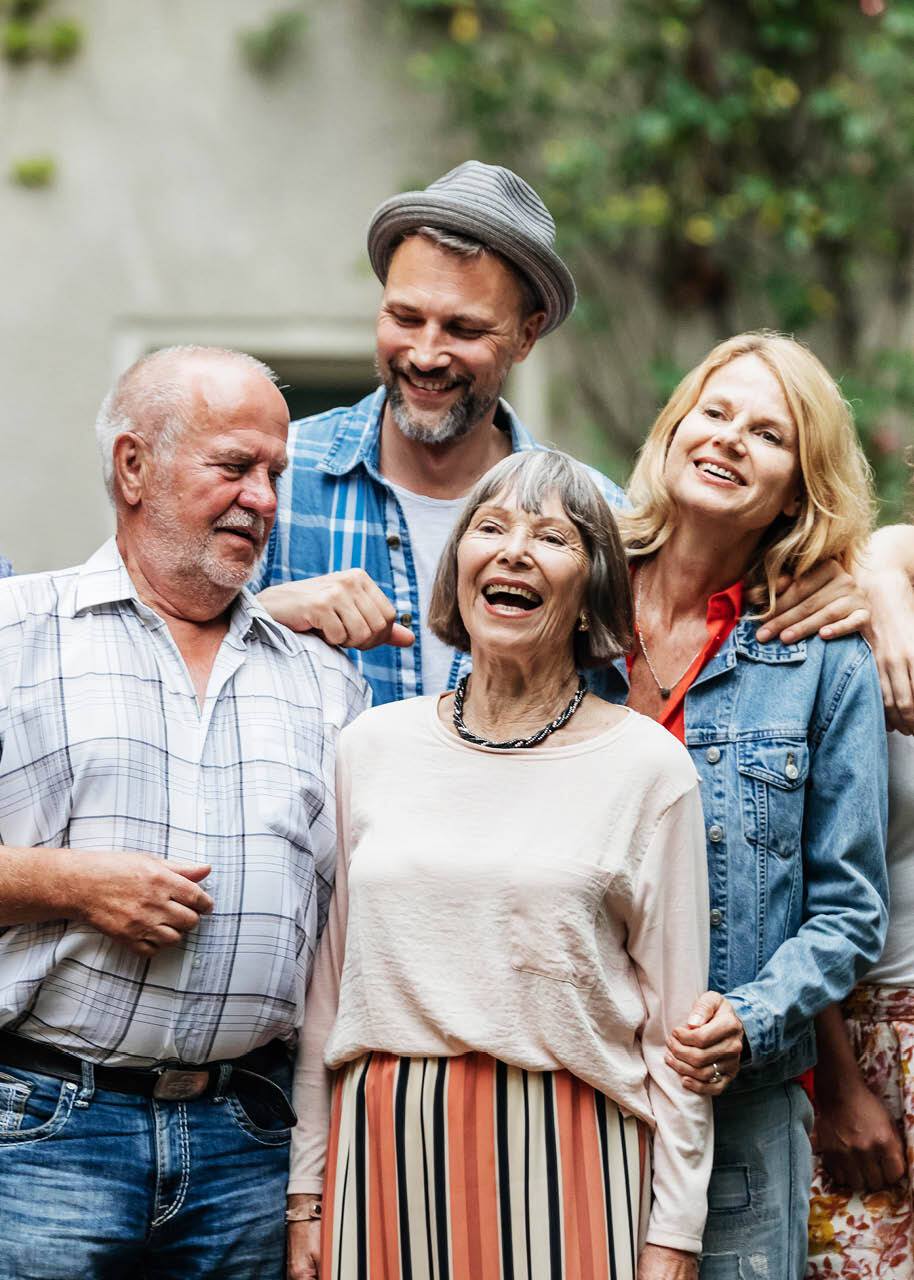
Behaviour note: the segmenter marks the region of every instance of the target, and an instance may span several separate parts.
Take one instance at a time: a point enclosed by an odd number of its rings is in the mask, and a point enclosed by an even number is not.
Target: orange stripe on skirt
[[[375,1053],[345,1066],[337,1075],[329,1139],[321,1270],[322,1280],[634,1280],[650,1207],[650,1145],[647,1127],[569,1072],[526,1072],[477,1053],[446,1059],[412,1059]]]

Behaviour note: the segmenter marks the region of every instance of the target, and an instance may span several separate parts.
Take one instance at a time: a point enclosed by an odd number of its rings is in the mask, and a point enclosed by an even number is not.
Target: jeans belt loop
[[[81,1060],[81,1067],[82,1082],[74,1105],[81,1108],[88,1107],[93,1098],[95,1089],[94,1072],[94,1063],[87,1060]]]
[[[213,1098],[213,1102],[220,1103],[224,1100],[224,1096],[227,1091],[231,1077],[233,1068],[231,1062],[223,1062],[219,1064],[215,1094]]]

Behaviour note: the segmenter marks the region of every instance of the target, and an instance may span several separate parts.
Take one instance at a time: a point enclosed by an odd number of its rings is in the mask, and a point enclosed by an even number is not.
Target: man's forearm
[[[0,926],[72,918],[77,914],[73,883],[72,850],[59,848],[0,846]]]
[[[863,1080],[851,1045],[848,1038],[840,1005],[832,1004],[818,1014],[815,1020],[817,1045],[817,1064],[815,1070],[816,1093],[825,1102],[831,1103],[843,1091],[863,1086]]]
[[[909,579],[914,580],[914,525],[892,525],[878,529],[872,534],[865,553],[861,560],[861,565],[864,575],[868,572],[899,570],[905,573]]]

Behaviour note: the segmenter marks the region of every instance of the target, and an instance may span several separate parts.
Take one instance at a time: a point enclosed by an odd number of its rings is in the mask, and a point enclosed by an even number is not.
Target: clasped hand
[[[666,1063],[682,1076],[683,1086],[690,1091],[711,1096],[719,1096],[738,1074],[743,1044],[743,1025],[729,1001],[720,993],[709,991],[697,999],[685,1023],[672,1031],[667,1040]]]

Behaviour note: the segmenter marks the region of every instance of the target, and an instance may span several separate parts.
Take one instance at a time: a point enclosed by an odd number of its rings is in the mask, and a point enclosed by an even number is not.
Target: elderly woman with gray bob
[[[708,891],[697,775],[683,748],[648,718],[592,696],[579,670],[608,665],[632,644],[633,609],[625,557],[609,508],[585,468],[559,452],[521,452],[498,464],[475,485],[441,559],[431,604],[430,625],[443,641],[469,649],[474,667],[454,692],[376,707],[341,734],[338,777],[339,847],[335,893],[312,984],[295,1097],[300,1121],[293,1144],[292,1175],[324,1212],[292,1233],[292,1277],[414,1274],[465,1280],[613,1275],[618,1280],[692,1280],[702,1235],[710,1160],[710,1104],[684,1089],[665,1058],[665,1041],[706,985]]]

